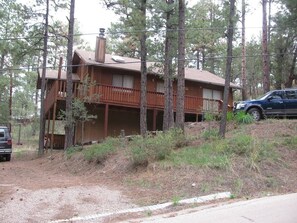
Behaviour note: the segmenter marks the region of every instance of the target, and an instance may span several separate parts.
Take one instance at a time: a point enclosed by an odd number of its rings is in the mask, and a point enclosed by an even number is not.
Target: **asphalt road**
[[[276,196],[267,197],[256,199],[238,202],[205,209],[198,211],[187,213],[178,213],[169,215],[161,216],[156,216],[151,218],[138,220],[137,222],[150,223],[154,222],[155,223],[211,223],[297,223],[297,193],[291,194]],[[133,220],[128,222],[134,222]]]

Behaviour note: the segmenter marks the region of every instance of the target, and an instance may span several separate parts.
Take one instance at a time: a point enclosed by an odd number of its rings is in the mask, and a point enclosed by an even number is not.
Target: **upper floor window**
[[[112,82],[112,86],[124,88],[129,88],[133,89],[133,83],[134,81],[133,76],[127,75],[122,75],[114,74],[113,77]]]
[[[164,93],[164,82],[162,81],[157,81],[156,84],[157,84],[156,87],[156,92],[160,93]]]

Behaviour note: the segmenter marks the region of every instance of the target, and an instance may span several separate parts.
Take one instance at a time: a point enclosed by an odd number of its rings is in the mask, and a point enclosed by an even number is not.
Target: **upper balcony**
[[[73,95],[75,98],[79,98],[89,103],[106,104],[125,107],[138,108],[140,107],[140,90],[127,88],[117,87],[106,85],[97,84],[90,87],[87,87],[80,83],[75,82],[73,85]],[[208,99],[186,95],[184,103],[185,113],[200,114],[207,112],[219,112],[221,108],[221,101],[219,100]],[[55,80],[50,89],[47,93],[45,101],[45,113],[47,113],[57,100],[66,100],[66,80]],[[147,109],[157,109],[162,110],[164,107],[164,94],[159,92],[147,91]],[[176,94],[173,96],[174,110],[176,107]]]

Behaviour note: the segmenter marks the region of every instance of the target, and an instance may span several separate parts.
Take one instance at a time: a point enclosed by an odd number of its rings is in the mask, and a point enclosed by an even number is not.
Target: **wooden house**
[[[85,104],[89,114],[96,115],[96,119],[85,123],[84,132],[84,143],[100,140],[108,136],[117,136],[124,131],[126,135],[138,134],[140,127],[140,60],[131,58],[121,57],[105,54],[105,39],[101,37],[97,37],[97,44],[95,52],[76,50],[73,56],[73,97],[85,98]],[[207,71],[203,71],[192,68],[185,68],[185,121],[200,121],[204,113],[209,112],[219,112],[221,108],[224,88],[225,80]],[[164,89],[162,75],[150,71],[147,76],[147,122],[149,131],[162,130],[164,102]],[[58,110],[65,109],[66,87],[66,75],[63,71],[58,79],[58,71],[47,71],[46,76],[46,83],[45,114],[47,120],[56,120]],[[54,135],[53,128],[48,123],[47,132],[53,134],[52,141],[55,147],[63,147],[64,135]],[[81,143],[81,128],[78,124],[75,129],[75,143]],[[233,90],[239,87],[231,82],[228,104],[233,105]],[[86,88],[83,87],[86,79],[93,83]],[[148,67],[153,67],[154,63],[147,62]],[[176,81],[174,81],[174,92],[176,92]],[[175,108],[176,96],[174,93],[174,106]],[[40,85],[40,74],[38,84]]]

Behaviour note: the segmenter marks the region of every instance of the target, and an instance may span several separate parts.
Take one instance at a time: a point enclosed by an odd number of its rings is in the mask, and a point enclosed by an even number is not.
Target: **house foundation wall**
[[[131,109],[113,106],[109,106],[108,111],[107,137],[119,137],[124,130],[125,136],[139,134],[140,132],[139,120],[140,120],[140,109],[130,108]],[[105,117],[105,105],[89,105],[88,108],[89,114],[97,116],[96,118],[84,123],[84,133],[82,137],[82,126],[80,123],[76,126],[75,137],[75,143],[78,144],[82,142],[85,143],[89,143],[95,141],[100,141],[104,139],[105,135],[104,129]],[[149,131],[162,130],[163,115],[163,111],[157,111],[156,114],[155,127],[154,124],[154,110],[147,110],[147,127]]]

